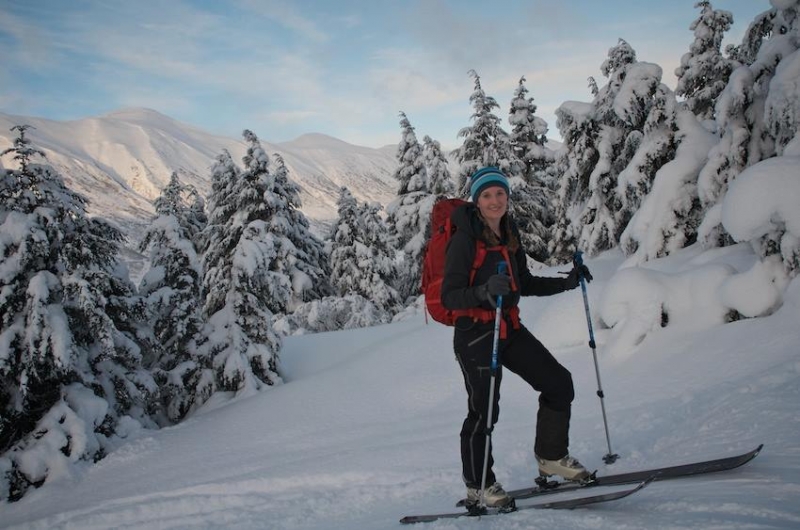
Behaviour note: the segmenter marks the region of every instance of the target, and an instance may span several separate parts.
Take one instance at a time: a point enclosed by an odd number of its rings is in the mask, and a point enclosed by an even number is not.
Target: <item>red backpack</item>
[[[492,321],[495,315],[493,311],[476,308],[464,310],[451,310],[444,307],[441,301],[441,288],[444,274],[447,243],[455,232],[457,227],[451,222],[451,215],[454,210],[468,203],[461,199],[440,199],[435,204],[431,213],[431,235],[426,246],[423,262],[421,291],[425,298],[427,312],[436,321],[449,326],[455,325],[455,320],[461,316],[468,316],[481,321]],[[476,251],[470,274],[470,285],[476,273],[483,263],[489,250],[496,250],[502,252],[511,274],[511,264],[506,247],[496,247],[488,248],[482,241],[477,240]],[[515,314],[519,311],[513,308]]]

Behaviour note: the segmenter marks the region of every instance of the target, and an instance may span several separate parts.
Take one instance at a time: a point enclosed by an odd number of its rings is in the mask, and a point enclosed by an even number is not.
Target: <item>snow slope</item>
[[[100,528],[396,529],[403,514],[448,510],[462,494],[458,434],[465,410],[463,383],[451,349],[451,330],[435,323],[428,324],[419,312],[398,323],[366,329],[286,338],[281,360],[287,383],[250,398],[209,408],[181,425],[157,432],[143,432],[98,464],[32,492],[15,504],[0,504],[0,527],[17,529]],[[523,300],[522,317],[573,373],[576,386],[571,452],[589,467],[614,472],[731,455],[765,443],[762,455],[745,467],[728,473],[656,483],[629,499],[568,512],[528,511],[482,520],[469,519],[432,523],[424,529],[486,528],[669,529],[700,528],[739,529],[800,527],[800,279],[789,285],[780,308],[770,316],[725,324],[713,323],[701,314],[707,307],[679,304],[684,314],[664,328],[651,329],[635,346],[603,326],[598,308],[638,297],[608,289],[625,267],[622,256],[612,252],[587,262],[597,279],[589,286],[613,449],[622,457],[611,467],[601,463],[606,447],[580,290],[551,297]],[[508,373],[502,385],[501,418],[494,434],[496,474],[510,489],[530,483],[536,471],[531,451],[537,396],[516,377]],[[746,245],[704,253],[692,248],[649,264],[654,285],[670,275],[683,278],[701,263],[725,264],[734,276],[746,278],[756,260]],[[692,300],[691,282],[674,282],[670,299]],[[613,350],[619,345],[629,348],[621,355]],[[632,305],[627,320],[640,310]]]

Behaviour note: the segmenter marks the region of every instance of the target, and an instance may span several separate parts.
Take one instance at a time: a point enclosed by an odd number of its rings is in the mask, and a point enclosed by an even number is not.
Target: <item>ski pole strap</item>
[[[583,257],[582,259],[583,252],[579,250],[577,250],[573,255],[573,263],[574,265],[579,267],[579,266],[583,265]],[[582,274],[579,274],[580,277],[582,277]]]
[[[573,264],[577,269],[578,277],[580,284],[584,288],[585,280],[584,274],[582,268],[584,264],[582,256],[583,252],[578,250],[574,253],[573,258]]]

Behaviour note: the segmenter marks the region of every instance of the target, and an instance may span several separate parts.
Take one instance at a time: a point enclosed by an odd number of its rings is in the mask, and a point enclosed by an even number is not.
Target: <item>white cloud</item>
[[[310,18],[302,14],[295,8],[296,4],[282,0],[236,0],[235,4],[257,16],[277,22],[282,26],[294,32],[305,39],[318,43],[325,43],[331,38],[325,31],[321,30],[317,23]]]
[[[178,110],[186,121],[208,128],[223,123],[263,121],[264,138],[316,131],[369,138],[398,137],[397,112],[404,109],[419,127],[420,135],[429,134],[445,144],[454,142],[457,131],[470,123],[469,97],[474,83],[466,73],[473,68],[481,77],[482,87],[501,104],[498,114],[504,118],[514,90],[522,74],[542,117],[550,124],[550,135],[557,134],[553,110],[566,100],[590,100],[586,78],[594,75],[602,85],[600,65],[621,36],[637,50],[637,59],[662,65],[665,83],[674,87],[673,71],[693,38],[688,26],[696,16],[692,1],[659,11],[632,1],[613,9],[596,3],[547,0],[491,3],[480,1],[413,0],[395,5],[293,2],[286,0],[230,0],[209,5],[192,0],[109,3],[103,0],[69,3],[56,0],[39,0],[0,11],[0,42],[8,43],[7,58],[0,66],[0,109],[20,99],[20,108],[37,109],[59,120],[67,113],[106,111],[122,105],[155,107],[168,115]],[[16,72],[41,75],[38,84],[28,86]],[[719,0],[722,6],[743,0]]]
[[[51,39],[47,32],[29,19],[24,19],[11,13],[3,8],[0,12],[0,35],[6,35],[9,41],[8,46],[3,51],[3,60],[0,64],[0,71],[11,71],[17,68],[23,68],[38,71],[53,66],[56,60],[55,51],[51,44]]]

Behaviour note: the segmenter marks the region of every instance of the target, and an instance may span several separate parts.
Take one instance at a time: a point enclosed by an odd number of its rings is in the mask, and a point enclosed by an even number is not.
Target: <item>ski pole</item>
[[[602,387],[599,367],[596,350],[596,346],[589,307],[586,283],[581,267],[583,264],[582,251],[576,251],[573,257],[573,265],[578,268],[578,277],[582,292],[589,335],[589,345],[592,351],[598,388],[597,395],[600,401],[608,449],[608,453],[603,457],[603,461],[607,464],[613,464],[620,456],[612,452],[609,430],[604,400],[604,393]]]
[[[485,508],[485,493],[488,470],[488,464],[491,441],[491,436],[493,428],[492,421],[496,380],[496,373],[498,366],[498,352],[500,333],[500,329],[502,314],[502,295],[497,295],[494,327],[492,352],[490,370],[491,376],[489,393],[488,412],[486,426],[487,432],[485,446],[480,495],[480,506]],[[502,274],[506,273],[506,263],[503,261],[498,263],[497,270],[498,274]]]

